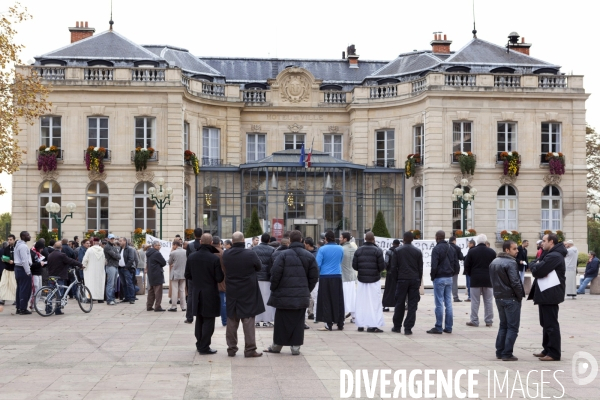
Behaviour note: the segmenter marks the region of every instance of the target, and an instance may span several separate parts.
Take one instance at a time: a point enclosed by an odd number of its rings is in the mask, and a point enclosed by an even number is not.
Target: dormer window
[[[470,72],[470,68],[469,67],[461,66],[454,66],[446,69],[446,72],[457,72],[468,73]]]
[[[326,84],[328,85],[322,85],[320,88],[321,91],[342,91],[342,86],[338,85],[330,84]]]
[[[89,67],[90,66],[99,66],[112,67],[115,65],[112,62],[104,60],[92,60],[87,63]]]
[[[399,83],[400,81],[399,79],[391,78],[385,78],[387,79],[382,79],[377,81],[377,85],[385,85]]]
[[[66,66],[67,63],[65,61],[59,60],[49,59],[45,59],[47,60],[41,60],[40,63],[42,66],[55,67],[62,66]]]
[[[214,78],[210,76],[201,74],[195,74],[197,75],[193,75],[192,78],[203,81],[209,82],[213,82],[214,80]]]
[[[512,74],[515,72],[515,69],[508,67],[500,67],[493,69],[489,72],[493,73]]]
[[[159,63],[155,61],[149,60],[141,60],[143,61],[138,61],[134,62],[134,66],[137,67],[142,67],[146,68],[151,67],[149,68],[155,67],[159,67]]]

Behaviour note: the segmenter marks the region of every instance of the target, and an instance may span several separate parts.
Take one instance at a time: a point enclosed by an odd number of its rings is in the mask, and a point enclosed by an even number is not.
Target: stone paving
[[[43,318],[35,314],[28,316],[13,316],[14,307],[7,306],[0,316],[0,399],[191,399],[210,398],[263,399],[340,398],[340,370],[374,369],[408,370],[419,369],[479,369],[478,384],[474,387],[480,398],[495,398],[491,388],[488,395],[488,373],[509,371],[509,384],[512,388],[518,370],[527,397],[541,398],[540,381],[545,380],[543,397],[561,397],[565,399],[598,399],[600,386],[599,377],[586,386],[577,386],[571,377],[572,357],[576,351],[585,351],[600,359],[600,342],[597,337],[600,326],[600,296],[584,295],[575,300],[566,300],[560,307],[563,358],[561,362],[542,363],[531,355],[540,350],[541,338],[537,308],[530,301],[523,304],[521,329],[514,353],[520,361],[509,363],[495,359],[494,345],[497,326],[472,328],[466,326],[471,303],[454,303],[455,324],[453,334],[429,335],[424,332],[433,326],[433,296],[427,292],[421,299],[413,336],[390,333],[392,313],[385,313],[384,334],[358,332],[354,324],[347,324],[343,331],[321,332],[314,329],[321,325],[310,322],[300,356],[292,356],[286,347],[281,354],[264,354],[262,358],[245,359],[241,352],[234,358],[226,357],[225,330],[218,321],[212,344],[218,354],[203,357],[195,351],[193,325],[183,324],[184,312],[145,312],[145,295],[135,305],[125,304],[110,307],[105,304],[95,304],[91,314],[85,314],[71,301],[65,309],[65,315]],[[257,328],[256,335],[260,351],[271,343],[272,328]],[[523,398],[521,390],[507,396],[506,387],[503,395],[498,388],[496,398]],[[540,369],[557,371],[555,379],[550,371],[541,378]],[[467,379],[460,379],[461,387],[466,391]],[[375,399],[382,395],[377,387]]]

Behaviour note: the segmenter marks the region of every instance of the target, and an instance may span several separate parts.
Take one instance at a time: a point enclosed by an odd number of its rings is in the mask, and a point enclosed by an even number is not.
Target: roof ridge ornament
[[[473,18],[473,31],[472,29],[473,38],[476,39],[477,37],[476,23],[475,18],[475,5],[474,7],[475,0],[472,0]]]
[[[113,30],[113,26],[114,22],[112,16],[112,0],[111,1],[111,13],[109,23],[110,28],[108,29],[111,31]]]

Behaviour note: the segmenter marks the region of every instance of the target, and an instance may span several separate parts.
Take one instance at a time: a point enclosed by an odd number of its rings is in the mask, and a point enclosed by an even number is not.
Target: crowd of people
[[[214,354],[211,343],[217,317],[226,328],[227,355],[234,357],[239,350],[237,332],[241,322],[245,338],[244,357],[260,357],[255,338],[255,327],[273,327],[273,340],[266,352],[279,353],[284,346],[290,346],[293,355],[300,354],[308,319],[323,324],[318,331],[344,330],[347,319],[360,331],[379,333],[385,324],[383,313],[394,307],[392,332],[411,335],[415,324],[423,277],[423,253],[413,243],[413,233],[407,232],[386,251],[376,245],[374,233],[365,234],[363,246],[358,247],[350,232],[342,232],[337,239],[332,231],[327,231],[318,243],[296,231],[287,231],[280,240],[267,234],[252,238],[252,246],[248,248],[242,232],[235,232],[230,239],[223,240],[196,228],[193,241],[185,241],[177,234],[166,260],[159,240],[135,249],[128,239],[109,234],[106,239],[49,241],[39,240],[29,248],[31,238],[28,232],[21,232],[19,240],[11,234],[3,250],[0,279],[0,302],[14,301],[17,316],[31,314],[35,292],[48,283],[49,276],[56,276],[60,285],[69,285],[69,268],[76,267],[78,276],[89,289],[94,301],[114,306],[117,302],[135,304],[138,280],[143,270],[147,283],[146,310],[156,312],[185,312],[185,323],[195,323],[196,349],[201,354]],[[543,330],[542,351],[533,355],[544,361],[561,360],[561,345],[558,306],[568,296],[584,295],[586,286],[598,275],[599,261],[594,252],[590,252],[585,274],[576,289],[577,250],[572,241],[560,242],[555,234],[547,234],[539,241],[535,260],[530,263],[527,254],[528,240],[519,245],[512,241],[504,241],[500,254],[490,248],[486,235],[480,235],[470,242],[465,256],[453,236],[446,241],[444,230],[435,234],[436,244],[432,250],[430,277],[432,281],[435,307],[435,324],[427,334],[453,333],[453,302],[460,302],[457,280],[463,260],[471,311],[467,327],[478,327],[480,303],[483,298],[483,321],[488,328],[493,326],[495,302],[500,324],[496,342],[496,357],[506,361],[516,361],[513,350],[519,331],[525,272],[529,270],[535,279],[528,297],[539,307],[539,320]],[[168,267],[170,308],[162,308],[165,267]],[[380,278],[386,270],[385,289],[382,294]],[[59,305],[55,314],[63,314]]]

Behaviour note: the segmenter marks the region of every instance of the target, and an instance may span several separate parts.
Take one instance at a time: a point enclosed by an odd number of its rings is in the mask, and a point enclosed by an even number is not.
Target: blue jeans
[[[521,302],[514,299],[495,299],[500,321],[499,329],[496,340],[496,357],[507,358],[513,356],[513,352],[514,344],[517,338],[520,324]]]
[[[577,294],[585,294],[585,289],[586,291],[587,285],[595,278],[588,277],[584,277],[580,279],[580,283],[579,287],[577,291]]]
[[[219,293],[221,301],[221,307],[220,312],[222,324],[224,326],[226,326],[227,322],[227,318],[226,299],[226,292],[222,292],[220,291]]]
[[[107,302],[115,301],[115,289],[118,272],[118,268],[113,266],[105,266],[106,278],[106,294]]]
[[[122,289],[123,293],[123,297],[124,301],[135,301],[135,294],[132,279],[132,275],[128,268],[123,267],[119,267],[118,270],[119,275]]]
[[[469,299],[471,298],[470,294],[470,286],[471,288],[470,281],[470,277],[469,275],[465,275],[466,277],[466,282],[468,298]]]
[[[137,269],[131,269],[130,271],[131,275],[133,291],[133,295],[132,297],[134,300],[137,293],[140,289],[137,285],[136,270]]]
[[[452,277],[435,278],[433,282],[434,289],[435,309],[436,321],[435,328],[440,331],[442,331],[442,325],[444,314],[444,305],[445,307],[445,329],[448,331],[452,331],[453,323],[452,294]]]
[[[17,284],[16,291],[16,299],[15,301],[17,310],[27,310],[29,301],[31,297],[32,291],[32,279],[31,275],[27,275],[24,268],[16,264],[14,268],[15,279]]]
[[[55,310],[55,315],[59,315],[63,314],[62,310],[61,309],[61,301],[63,294],[64,296],[65,289],[60,287],[61,286],[56,286],[60,289],[58,289],[59,297],[60,298],[56,299],[57,304]],[[61,285],[68,286],[68,280],[58,279],[57,281],[57,285]],[[75,290],[76,286],[75,286],[70,290]]]

